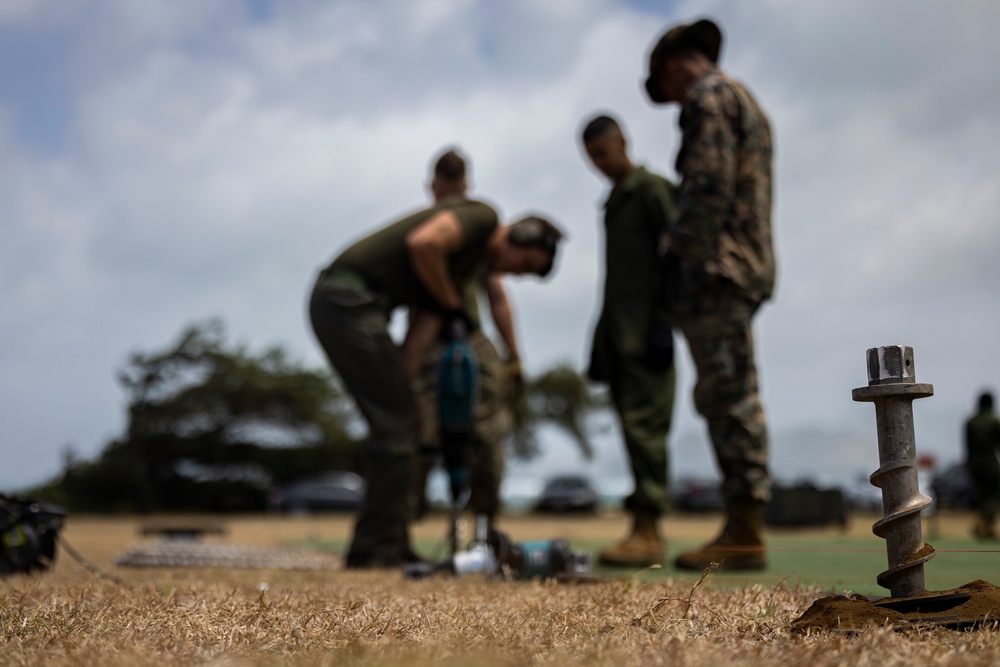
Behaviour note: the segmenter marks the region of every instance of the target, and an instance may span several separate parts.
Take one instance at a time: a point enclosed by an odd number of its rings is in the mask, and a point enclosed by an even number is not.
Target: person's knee
[[[366,455],[373,458],[388,457],[415,457],[419,452],[419,442],[420,436],[418,412],[415,408],[391,419],[383,420],[377,426],[372,423],[372,429],[366,449]]]
[[[746,382],[738,380],[734,381],[728,378],[717,379],[707,382],[699,382],[694,393],[694,404],[697,411],[707,419],[728,418],[747,419],[753,414],[761,412],[759,396],[755,388]]]

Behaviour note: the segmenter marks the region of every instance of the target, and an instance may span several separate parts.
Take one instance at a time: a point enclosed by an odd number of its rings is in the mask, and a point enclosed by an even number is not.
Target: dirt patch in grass
[[[792,629],[798,633],[813,630],[855,630],[874,625],[889,625],[898,629],[910,627],[916,624],[936,624],[953,629],[963,629],[979,624],[995,626],[1000,620],[1000,588],[986,581],[978,580],[948,591],[931,591],[911,598],[899,599],[888,598],[874,601],[862,596],[828,596],[814,602],[805,613],[792,623]]]

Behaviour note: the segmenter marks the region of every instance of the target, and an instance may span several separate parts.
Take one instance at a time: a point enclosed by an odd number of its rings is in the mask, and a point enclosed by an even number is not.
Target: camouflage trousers
[[[492,518],[500,511],[500,490],[505,462],[504,440],[512,431],[513,419],[510,408],[511,392],[506,366],[491,340],[479,330],[470,335],[469,343],[479,363],[478,396],[475,411],[474,434],[470,459],[470,490],[469,509],[476,514],[482,513]],[[418,408],[421,454],[413,503],[415,516],[421,516],[427,509],[425,488],[427,476],[439,459],[438,408],[437,397],[438,365],[444,350],[444,345],[436,344],[424,356],[419,377],[414,388]]]
[[[770,499],[771,482],[768,467],[768,440],[765,414],[760,400],[751,321],[759,305],[731,294],[705,293],[702,297],[686,307],[670,309],[674,324],[680,328],[687,342],[696,368],[697,378],[693,394],[695,407],[706,420],[716,459],[723,477],[722,492],[728,504],[749,500],[764,502]]]

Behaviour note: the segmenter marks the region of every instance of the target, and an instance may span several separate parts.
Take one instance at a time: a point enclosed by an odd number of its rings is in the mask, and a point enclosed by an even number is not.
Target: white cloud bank
[[[70,99],[57,146],[43,151],[29,139],[17,90],[6,91],[0,110],[0,276],[3,280],[0,327],[0,403],[8,457],[0,470],[0,488],[31,483],[57,471],[64,444],[90,456],[123,426],[122,397],[113,377],[130,351],[163,346],[191,321],[219,314],[237,339],[255,346],[279,343],[309,363],[324,363],[304,320],[304,298],[315,271],[351,239],[424,201],[428,159],[443,146],[457,144],[472,156],[475,189],[509,216],[536,209],[556,218],[571,235],[557,275],[542,287],[528,279],[513,286],[530,372],[562,359],[582,364],[600,283],[598,210],[605,186],[582,161],[576,137],[581,121],[598,111],[610,110],[625,121],[638,159],[669,174],[676,146],[675,111],[648,106],[640,91],[647,49],[666,24],[703,15],[715,16],[725,29],[724,66],[750,85],[772,117],[777,139],[775,227],[780,265],[778,296],[758,320],[763,389],[776,439],[775,470],[797,474],[811,466],[821,441],[793,434],[822,432],[874,438],[873,409],[850,402],[850,389],[865,382],[864,349],[885,343],[914,346],[920,380],[936,384],[937,396],[916,403],[918,446],[948,459],[959,458],[959,424],[980,388],[1000,382],[999,296],[1000,82],[996,76],[1000,4],[970,1],[916,6],[907,2],[682,2],[656,16],[610,0],[579,2],[276,3],[267,19],[254,19],[236,3],[129,2],[109,0],[70,10],[64,2],[5,3],[0,11],[0,34],[14,31],[27,43],[63,35],[62,51],[48,55],[46,76]],[[684,357],[674,442],[677,469],[706,470],[710,460],[701,432],[686,395],[693,377]],[[874,443],[868,455],[854,446],[820,464],[847,472],[876,468]]]

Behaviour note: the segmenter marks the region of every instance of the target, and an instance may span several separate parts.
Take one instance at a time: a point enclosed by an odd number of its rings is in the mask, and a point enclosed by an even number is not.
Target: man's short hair
[[[434,176],[450,181],[457,181],[466,178],[466,161],[464,157],[458,153],[457,149],[452,148],[443,153],[436,161],[434,167]]]
[[[508,241],[513,245],[521,247],[535,247],[547,252],[549,256],[549,261],[539,275],[543,277],[549,273],[553,266],[559,243],[565,236],[557,227],[545,218],[535,215],[529,215],[512,224],[509,232]]]
[[[979,410],[989,410],[993,408],[994,404],[994,398],[991,392],[986,391],[981,394],[978,401]]]
[[[602,135],[610,129],[615,128],[620,130],[620,124],[612,117],[608,115],[599,115],[588,122],[582,132],[582,141],[586,144]]]

